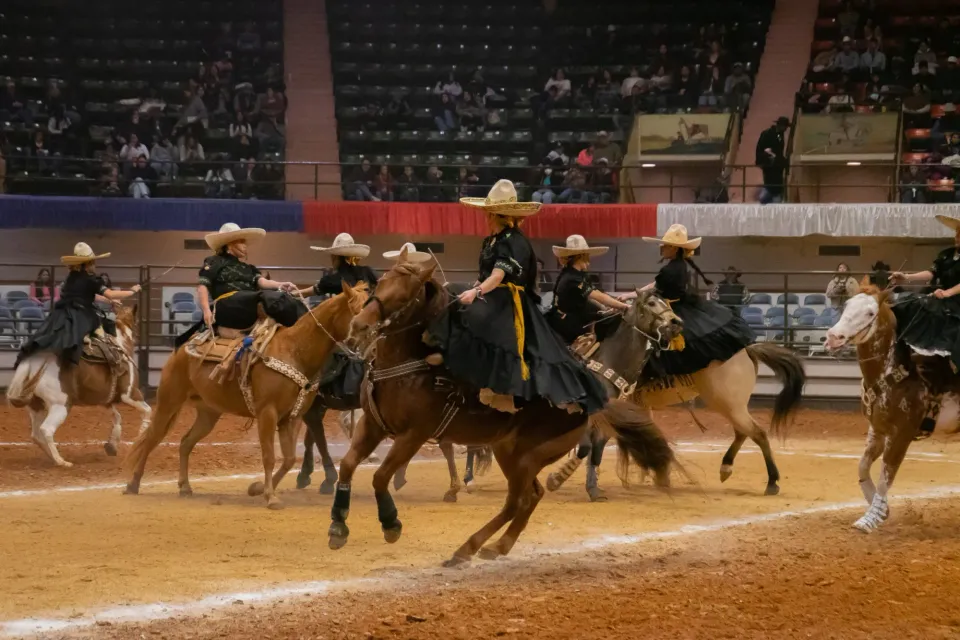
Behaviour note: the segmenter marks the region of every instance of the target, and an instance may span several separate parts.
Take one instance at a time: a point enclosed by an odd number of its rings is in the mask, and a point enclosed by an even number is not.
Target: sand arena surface
[[[245,488],[260,472],[256,434],[237,419],[225,419],[191,460],[194,498],[177,497],[177,446],[162,446],[151,456],[141,496],[122,496],[120,461],[102,452],[111,419],[105,409],[77,409],[57,435],[63,457],[77,464],[71,469],[56,469],[30,441],[26,414],[4,406],[0,418],[0,635],[28,635],[45,629],[49,638],[453,638],[818,637],[849,638],[960,637],[956,590],[960,556],[960,444],[943,435],[913,446],[892,493],[915,498],[891,502],[892,516],[879,533],[867,537],[848,526],[866,509],[855,479],[866,423],[858,414],[803,411],[786,442],[774,444],[782,476],[780,496],[763,497],[766,474],[757,448],[745,444],[730,481],[719,483],[720,459],[733,434],[716,415],[698,413],[708,430],[702,435],[682,410],[657,413],[657,422],[674,441],[697,485],[677,481],[669,494],[646,485],[623,489],[615,474],[615,455],[609,450],[600,477],[610,502],[589,503],[580,469],[557,494],[547,494],[509,558],[453,570],[439,569],[440,562],[499,509],[505,494],[505,481],[495,469],[453,505],[440,501],[448,483],[445,465],[431,453],[409,468],[408,485],[395,495],[405,531],[397,545],[383,542],[370,485],[372,468],[362,468],[355,478],[348,545],[336,553],[326,547],[331,499],[311,489],[296,491],[292,473],[279,488],[287,509],[272,513]],[[132,438],[139,422],[125,410],[125,441]],[[183,435],[191,414],[169,436],[173,444]]]

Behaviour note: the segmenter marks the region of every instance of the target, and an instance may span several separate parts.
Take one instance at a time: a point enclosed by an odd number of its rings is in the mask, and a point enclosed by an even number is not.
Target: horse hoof
[[[114,457],[118,455],[118,448],[114,443],[110,442],[106,442],[104,445],[104,449],[107,456]]]
[[[607,502],[608,498],[602,490],[598,489],[588,490],[588,495],[591,502]]]
[[[304,477],[298,476],[296,482],[296,487],[301,490],[307,488],[312,484],[311,480],[309,476]]]
[[[475,483],[465,481],[464,483],[464,487],[465,491],[469,494],[473,493],[475,489]]]
[[[399,491],[401,489],[408,483],[405,477],[402,478],[398,476],[394,476],[394,487],[395,491]]]
[[[271,510],[280,510],[284,509],[284,503],[276,498],[272,498],[267,504],[267,508]]]
[[[499,559],[502,555],[496,548],[492,547],[484,546],[479,550],[478,555],[481,559],[486,560],[495,560]]]
[[[722,465],[720,469],[720,481],[724,482],[731,477],[733,473],[733,469],[732,465]]]
[[[864,521],[864,517],[852,524],[852,527],[864,533],[869,534],[875,531],[875,527],[868,523]]]
[[[552,492],[558,490],[562,484],[555,473],[550,473],[547,478],[546,485],[547,490]]]
[[[188,486],[181,486],[179,489],[179,497],[193,497],[193,492],[191,487],[187,485]]]
[[[389,528],[383,527],[384,540],[390,544],[396,543],[400,539],[402,532],[402,526],[398,520],[396,526]]]
[[[263,495],[264,491],[264,483],[260,481],[257,481],[250,484],[247,491],[249,496],[256,496]]]
[[[443,501],[447,503],[457,503],[457,496],[458,490],[450,489],[444,494]]]
[[[60,461],[55,463],[62,468],[71,468],[74,466],[73,463],[63,460]]]
[[[463,557],[455,555],[451,558],[443,562],[442,565],[445,568],[453,568],[468,564],[472,561],[469,557]]]
[[[122,495],[139,495],[139,486],[132,484],[134,483],[129,483],[125,488]]]
[[[328,531],[329,541],[329,548],[332,550],[338,550],[345,546],[347,542],[349,534],[349,530],[345,522],[332,522]]]
[[[330,495],[334,494],[336,482],[334,481],[329,481],[325,480],[319,487],[319,493],[323,495]]]
[[[769,496],[773,496],[778,495],[780,490],[779,486],[775,484],[770,484],[772,485],[768,485],[763,495]]]

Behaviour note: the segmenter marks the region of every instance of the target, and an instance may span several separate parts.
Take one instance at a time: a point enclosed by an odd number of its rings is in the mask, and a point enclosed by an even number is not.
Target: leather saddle
[[[93,336],[84,342],[81,359],[92,364],[100,364],[109,366],[112,369],[118,369],[124,367],[125,355],[118,343],[110,337]]]

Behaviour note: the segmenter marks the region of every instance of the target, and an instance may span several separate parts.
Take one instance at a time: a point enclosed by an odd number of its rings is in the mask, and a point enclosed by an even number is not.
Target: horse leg
[[[296,445],[298,430],[291,421],[286,420],[280,425],[279,432],[279,440],[281,449],[282,461],[277,471],[273,476],[272,483],[275,490],[284,477],[294,465],[296,461]]]
[[[877,529],[884,520],[889,516],[888,497],[888,492],[894,481],[896,475],[918,428],[912,429],[900,429],[896,435],[887,438],[883,452],[878,485],[870,507],[864,515],[852,525],[862,532],[869,533]]]
[[[402,526],[395,503],[389,491],[389,482],[399,468],[407,463],[419,450],[426,440],[414,430],[410,430],[395,438],[393,444],[382,462],[373,477],[373,486],[378,509],[378,516],[386,542],[391,543],[397,542],[401,536]]]
[[[608,439],[603,437],[593,429],[588,429],[588,436],[591,442],[590,449],[590,455],[587,464],[587,469],[586,490],[591,502],[603,502],[607,501],[607,497],[599,485],[599,467],[601,463],[604,450]]]
[[[143,433],[149,427],[152,411],[150,405],[144,401],[141,391],[131,383],[131,387],[126,394],[121,394],[120,398],[121,402],[133,408],[139,412],[141,417],[141,423],[138,435]],[[134,380],[132,374],[130,380]]]
[[[768,481],[765,491],[765,495],[776,495],[780,492],[778,484],[780,476],[778,469],[775,463],[767,434],[759,425],[750,414],[745,402],[742,407],[738,406],[730,410],[727,415],[735,430],[736,436],[734,442],[724,457],[721,469],[721,475],[725,466],[732,473],[733,460],[740,447],[738,441],[742,446],[742,437],[746,436],[756,443],[762,452],[768,475]]]
[[[48,409],[47,414],[39,428],[39,444],[44,451],[53,461],[56,465],[68,468],[73,466],[73,464],[64,460],[60,455],[54,440],[54,435],[66,418],[68,414],[68,408],[66,404],[54,403],[47,403]]]
[[[110,436],[104,446],[105,451],[108,456],[117,456],[119,448],[122,432],[122,417],[115,405],[111,405],[111,409],[113,416],[113,421]]]
[[[304,416],[304,422],[306,426],[303,442],[304,448],[304,452],[300,470],[297,477],[296,483],[297,489],[303,489],[311,485],[311,476],[314,470],[314,453],[315,437],[313,433],[313,426],[308,418],[309,412]]]
[[[196,444],[210,433],[219,419],[221,414],[208,406],[197,403],[195,407],[196,415],[194,422],[181,440],[179,451],[179,473],[178,480],[179,496],[184,497],[192,496],[193,492],[189,480],[188,472],[189,458]]]
[[[278,417],[274,406],[268,404],[257,416],[259,438],[261,449],[264,472],[263,487],[262,493],[269,509],[277,510],[283,507],[282,503],[275,494],[272,478],[276,461],[275,454],[274,438],[278,430]],[[254,491],[255,483],[248,488],[248,494],[255,495]]]
[[[463,478],[464,486],[469,494],[472,490],[472,484],[474,480],[474,465],[476,454],[476,447],[468,446],[467,450],[464,480]]]
[[[876,494],[876,487],[872,479],[870,470],[875,461],[879,458],[883,451],[886,438],[878,437],[872,425],[869,425],[866,440],[865,448],[859,463],[858,473],[860,486],[862,492],[868,504],[871,504]]]
[[[448,440],[440,440],[439,446],[444,455],[448,465],[448,470],[450,477],[450,486],[443,498],[444,502],[456,502],[458,493],[460,489],[460,481],[455,459],[454,454],[454,447],[452,442]]]
[[[574,456],[570,458],[555,472],[553,472],[548,475],[546,487],[551,492],[558,490],[580,466],[585,458],[591,453],[592,444],[590,438],[590,432],[585,432],[581,439]]]
[[[42,409],[36,410],[32,406],[28,405],[27,409],[31,424],[31,439],[44,453],[48,455],[41,438],[40,427],[42,423],[45,419],[48,413],[44,404]]]
[[[406,473],[408,465],[408,461],[400,466],[400,467],[393,476],[394,490],[398,491],[404,487],[407,483],[406,477]],[[367,462],[375,463],[378,461],[377,456],[370,456]]]
[[[319,488],[319,493],[325,495],[333,495],[338,478],[336,466],[330,454],[324,430],[321,425],[320,430],[314,430],[314,438],[320,455],[325,477]]]
[[[368,457],[384,438],[382,431],[373,425],[368,428],[366,415],[363,415],[356,424],[351,442],[350,448],[340,463],[340,472],[331,513],[331,524],[328,531],[329,539],[329,547],[334,550],[340,549],[346,544],[349,534],[349,529],[346,524],[346,520],[349,513],[352,478],[359,463]]]
[[[482,559],[492,560],[508,554],[515,544],[519,536],[526,527],[533,512],[545,493],[544,488],[534,474],[530,488],[521,497],[517,512],[504,533],[494,545],[481,547],[479,555]]]
[[[735,431],[735,436],[732,443],[724,455],[722,459],[720,471],[720,479],[723,483],[732,476],[734,460],[745,441],[747,436],[739,431]]]

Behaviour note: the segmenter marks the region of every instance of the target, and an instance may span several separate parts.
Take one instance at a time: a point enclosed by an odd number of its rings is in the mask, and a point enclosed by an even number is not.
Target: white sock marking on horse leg
[[[60,456],[54,440],[54,436],[57,430],[62,424],[68,415],[68,411],[66,406],[62,404],[53,404],[49,409],[47,417],[40,426],[40,440],[46,452],[57,465],[71,468],[72,464],[66,461]]]
[[[122,433],[122,417],[116,406],[112,404],[111,408],[113,415],[113,421],[110,436],[108,442],[119,449]]]

